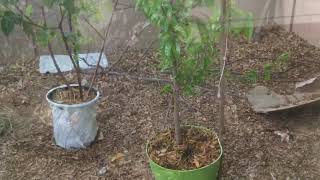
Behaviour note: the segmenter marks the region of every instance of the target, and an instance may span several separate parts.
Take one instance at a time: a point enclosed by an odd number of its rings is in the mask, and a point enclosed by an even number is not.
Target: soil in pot
[[[83,99],[80,98],[80,94],[79,89],[78,87],[71,87],[68,89],[66,88],[58,89],[52,93],[51,100],[57,103],[63,104],[67,104],[69,105],[74,104],[78,104],[90,101],[96,97],[96,92],[92,90],[91,90],[89,94],[87,92],[88,88],[83,88]]]
[[[151,159],[159,165],[166,168],[176,170],[188,170],[197,169],[208,165],[212,163],[219,158],[221,150],[219,144],[218,137],[214,134],[206,129],[195,127],[191,127],[187,126],[182,128],[182,132],[183,142],[181,145],[176,145],[174,135],[174,129],[170,129],[160,133],[156,136],[150,140],[148,148],[148,154]]]

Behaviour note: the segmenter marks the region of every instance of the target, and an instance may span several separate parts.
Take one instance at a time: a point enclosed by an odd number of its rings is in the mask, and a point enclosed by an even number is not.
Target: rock
[[[79,64],[81,69],[93,69],[96,67],[99,57],[100,53],[90,53],[86,54],[79,54]],[[50,73],[57,73],[57,71],[55,67],[52,59],[50,55],[46,55],[44,56],[40,56],[39,66],[39,70],[41,74]],[[65,72],[72,71],[74,68],[69,56],[65,55],[55,55],[55,58],[62,72]],[[108,67],[108,62],[105,54],[103,54],[101,59],[100,66],[104,68]]]
[[[87,79],[82,79],[81,82],[82,85],[85,86],[90,86],[90,84]]]
[[[278,94],[264,86],[257,86],[251,90],[247,93],[247,96],[248,100],[252,107],[255,112],[260,113],[266,113],[284,110],[295,108],[301,106],[315,102],[320,100],[320,92],[315,90],[315,91],[307,93],[295,92],[294,94],[288,95],[282,95]]]
[[[248,100],[252,106],[254,110],[258,112],[266,108],[274,107],[278,107],[285,103],[285,101],[281,96],[270,90],[267,87],[263,86],[256,86],[256,87],[248,92],[247,96]]]
[[[287,130],[285,131],[274,131],[274,134],[277,135],[281,138],[281,142],[286,142],[288,143],[293,140],[293,138],[289,131]]]
[[[107,168],[105,165],[104,167],[103,167],[98,171],[98,175],[101,176],[106,174],[108,169]]]
[[[0,73],[4,71],[5,67],[4,66],[0,66]]]
[[[100,141],[104,139],[103,131],[102,133],[100,130],[98,137],[99,142]]]

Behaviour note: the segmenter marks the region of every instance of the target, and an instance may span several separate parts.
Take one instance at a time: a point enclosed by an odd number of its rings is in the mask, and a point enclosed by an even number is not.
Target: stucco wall
[[[288,30],[290,25],[294,0],[236,0],[237,5],[241,8],[249,11],[253,13],[255,20],[255,25],[258,26],[264,25],[268,23],[273,22],[282,26]],[[296,0],[295,13],[293,24],[293,31],[313,44],[320,47],[320,34],[318,33],[320,29],[320,0]],[[123,13],[115,23],[116,27],[113,32],[117,34],[121,36],[123,40],[118,42],[122,42],[126,39],[128,39],[130,34],[128,34],[133,26],[139,22],[144,21],[143,16],[132,9],[120,13]],[[143,47],[150,42],[150,39],[154,39],[154,29],[150,28],[148,32],[144,34],[140,41],[137,45],[137,47]],[[132,3],[132,0],[122,0],[123,3]],[[117,26],[121,31],[117,32]],[[118,34],[122,31],[122,35]]]
[[[293,0],[236,0],[239,7],[252,12],[255,18],[255,24],[259,26],[269,22],[275,22],[288,29],[290,23],[292,10]],[[293,31],[317,46],[320,46],[320,34],[318,33],[320,29],[320,0],[297,0],[296,7],[296,16],[294,22]],[[133,30],[138,23],[143,24],[145,20],[142,14],[138,12],[133,8],[122,10],[116,12],[111,28],[109,39],[107,42],[108,49],[115,50],[120,47],[124,47],[129,39],[131,39]],[[0,37],[3,43],[0,44],[0,57],[3,54],[7,54],[12,49],[19,49],[24,50],[28,53],[30,52],[29,48],[24,48],[32,46],[25,40],[25,36],[18,30],[16,34],[6,39],[0,32]],[[151,41],[157,38],[156,32],[153,27],[149,27],[145,31],[133,47],[139,49],[148,47]],[[93,44],[90,44],[92,52],[100,48],[101,40],[87,24],[83,23],[82,26],[84,30],[89,32],[95,40]],[[103,15],[103,19],[96,24],[101,32],[104,26],[109,22],[111,13],[109,8],[104,8]],[[127,4],[130,6],[134,6],[133,0],[120,0],[120,4]],[[63,49],[59,50],[59,46],[57,46],[57,53],[62,53]],[[124,8],[127,6],[119,5],[118,8]],[[102,0],[98,2],[109,1],[113,1],[111,0]],[[44,48],[43,54],[47,53]],[[49,18],[55,16],[49,15]]]
[[[289,30],[291,19],[294,0],[240,0],[236,0],[240,8],[250,11],[254,14],[255,20],[256,18],[255,24],[259,26],[265,24],[269,22],[274,22],[280,25]],[[295,16],[293,23],[293,31],[313,44],[320,47],[320,34],[318,33],[320,29],[320,0],[296,0]]]

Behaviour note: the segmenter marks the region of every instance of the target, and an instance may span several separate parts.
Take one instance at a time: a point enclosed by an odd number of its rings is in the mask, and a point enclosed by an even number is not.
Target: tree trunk
[[[174,112],[174,116],[175,134],[175,140],[178,145],[182,144],[181,128],[180,126],[179,109],[179,87],[176,81],[177,69],[177,63],[175,59],[173,62],[173,94]]]
[[[47,44],[48,50],[53,61],[55,67],[57,71],[59,76],[60,76],[62,80],[66,85],[68,89],[70,89],[70,85],[69,83],[61,71],[61,70],[55,58],[54,54],[50,40],[49,39]],[[44,25],[46,28],[47,24],[46,16],[45,12],[44,7],[41,7],[41,12],[43,20]],[[31,38],[34,38],[34,33],[33,31],[33,37]]]
[[[34,54],[35,58],[39,57],[39,53],[38,46],[37,47],[36,40],[35,33],[36,32],[32,31],[31,37],[32,47],[33,45]]]
[[[222,143],[222,138],[224,131],[224,123],[225,119],[224,110],[225,104],[224,85],[224,79],[223,74],[226,58],[226,53],[227,49],[226,45],[227,41],[226,40],[228,37],[228,30],[229,32],[228,26],[229,18],[227,10],[228,6],[228,0],[221,0],[221,5],[222,13],[221,20],[221,24],[223,28],[223,34],[221,37],[220,44],[221,42],[222,56],[220,57],[222,57],[220,65],[221,69],[221,76],[219,84],[219,93],[218,91],[219,105],[220,118],[219,127],[219,136]],[[223,55],[224,52],[225,55]]]
[[[53,61],[55,67],[58,73],[58,74],[61,78],[63,82],[64,82],[68,89],[71,89],[70,86],[69,82],[67,80],[64,76],[55,58],[53,51],[52,46],[50,42],[48,42],[47,46],[51,57]]]
[[[229,4],[229,0],[221,0],[221,10],[222,8],[221,24],[223,28],[223,33],[221,37],[221,41],[222,51],[222,60],[220,65],[221,67],[221,75],[220,79],[218,92],[219,104],[220,119],[219,124],[219,135],[221,146],[223,146],[223,137],[225,126],[225,110],[225,104],[224,83],[224,72],[226,64],[227,58],[228,44],[228,40],[229,26],[230,18],[228,10]],[[223,165],[222,167],[223,159],[222,157],[221,163],[221,167],[219,170],[218,179],[222,179],[222,173]]]
[[[224,131],[224,124],[225,118],[224,111],[225,107],[224,109],[225,103],[225,95],[223,91],[224,91],[224,80],[222,80],[220,85],[221,90],[219,100],[220,98],[219,105],[219,109],[220,115],[219,113],[220,118],[219,127],[219,136],[221,141]]]

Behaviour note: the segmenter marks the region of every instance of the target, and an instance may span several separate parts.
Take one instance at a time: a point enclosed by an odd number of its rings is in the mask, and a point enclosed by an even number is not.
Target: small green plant
[[[286,52],[284,52],[273,61],[274,70],[280,72],[282,72],[288,68],[289,58],[290,58],[290,54]]]
[[[250,71],[244,74],[242,78],[244,81],[250,84],[256,84],[258,82],[259,76],[258,72],[255,70],[250,70]]]
[[[270,63],[265,64],[263,70],[263,74],[265,82],[266,81],[270,81],[272,78],[272,74],[275,72],[282,72],[287,68],[288,64],[289,57],[290,57],[288,53],[282,53],[282,54],[275,59],[275,60]]]
[[[262,79],[265,81],[270,81],[272,78],[272,74],[276,72],[281,72],[285,71],[288,67],[289,60],[290,56],[290,54],[286,52],[284,52],[271,62],[263,65],[262,75]],[[252,84],[255,84],[261,78],[257,70],[251,70],[247,72],[241,77],[245,82]]]
[[[264,65],[263,70],[263,79],[266,81],[270,81],[272,77],[271,78],[272,74],[272,71],[273,67],[271,63],[268,63]]]
[[[231,0],[229,5],[230,11],[231,31],[232,35],[236,36],[243,35],[249,40],[253,37],[254,27],[253,15],[250,12],[239,9],[236,5],[236,2],[232,0]]]

